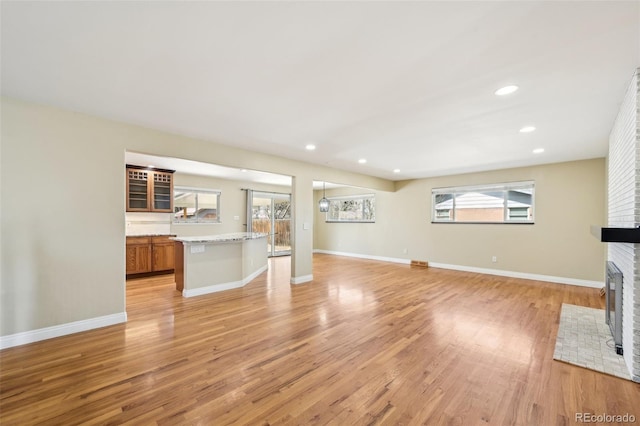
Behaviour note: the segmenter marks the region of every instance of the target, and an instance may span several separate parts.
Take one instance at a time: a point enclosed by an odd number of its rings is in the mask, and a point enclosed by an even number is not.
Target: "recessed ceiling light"
[[[306,150],[312,151],[316,149],[316,146],[313,144],[308,144],[305,146]]]
[[[533,126],[526,126],[518,130],[522,133],[527,133],[535,131],[537,129]]]
[[[241,169],[241,172],[247,172],[247,169]]]
[[[400,169],[395,169],[394,168],[393,173],[400,173]]]
[[[358,162],[358,163],[363,164],[364,164],[368,161],[366,159],[362,158],[363,159],[359,159]]]
[[[499,89],[494,92],[496,95],[501,96],[507,95],[513,93],[518,90],[518,86],[512,85],[508,85],[510,86],[506,86]]]
[[[533,150],[534,155],[535,154],[539,154],[544,152],[545,151],[544,148],[537,148]]]
[[[151,168],[155,168],[155,165],[150,164],[146,167]]]

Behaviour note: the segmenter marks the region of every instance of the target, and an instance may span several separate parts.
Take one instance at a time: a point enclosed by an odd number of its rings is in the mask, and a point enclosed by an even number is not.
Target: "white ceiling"
[[[640,1],[386,2],[1,2],[1,94],[235,146],[395,180],[606,156],[608,135],[635,67],[640,66]],[[497,98],[493,91],[507,84],[517,84],[521,90],[511,95]],[[518,130],[525,125],[535,125],[537,131],[521,135]],[[318,147],[311,153],[304,148],[310,141]],[[534,148],[545,148],[543,154],[532,154]],[[365,165],[356,163],[360,157],[368,159]]]

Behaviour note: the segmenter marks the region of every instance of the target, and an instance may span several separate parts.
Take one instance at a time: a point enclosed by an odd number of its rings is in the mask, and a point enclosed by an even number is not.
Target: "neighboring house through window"
[[[432,190],[432,201],[433,205],[432,222],[457,223],[534,223],[534,182],[516,182],[489,185],[460,187],[438,188]]]

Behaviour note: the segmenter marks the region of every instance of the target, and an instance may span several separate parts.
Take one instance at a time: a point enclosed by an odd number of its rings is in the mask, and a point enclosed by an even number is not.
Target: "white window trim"
[[[172,212],[171,221],[172,225],[213,225],[222,223],[221,217],[221,199],[222,191],[218,189],[202,188],[197,187],[181,186],[174,186],[174,197],[176,192],[190,192],[194,193],[215,194],[218,196],[218,200],[216,209],[217,211],[217,221],[190,221],[186,220],[176,221],[175,218],[175,212]]]
[[[431,223],[462,224],[535,224],[535,181],[518,181],[516,182],[511,182],[480,185],[475,185],[448,187],[432,188],[432,194],[431,199],[432,203],[431,210]],[[461,194],[473,192],[487,192],[490,191],[504,191],[503,221],[456,221],[456,196],[452,200],[452,205],[450,219],[446,220],[437,218],[436,208],[436,196],[443,194]],[[507,190],[531,189],[531,195],[532,199],[531,206],[531,220],[509,220],[509,210],[507,202]]]
[[[359,200],[372,199],[375,201],[375,193],[370,193],[366,194],[349,195],[339,196],[327,197],[331,207],[331,201],[352,200]],[[375,223],[375,212],[373,220],[341,220],[329,219],[329,211],[325,215],[325,222],[328,223]],[[376,208],[377,211],[377,205]]]

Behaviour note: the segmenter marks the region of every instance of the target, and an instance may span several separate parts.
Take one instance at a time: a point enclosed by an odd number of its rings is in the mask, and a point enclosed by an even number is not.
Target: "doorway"
[[[267,192],[251,191],[250,203],[251,220],[248,221],[249,232],[261,232],[269,234],[267,238],[267,252],[269,257],[291,255],[291,194]]]
[[[291,194],[287,194],[275,192],[270,192],[250,191],[251,207],[251,220],[247,220],[249,232],[263,232],[270,235],[267,238],[267,254],[269,257],[278,256],[286,256],[291,254]]]

